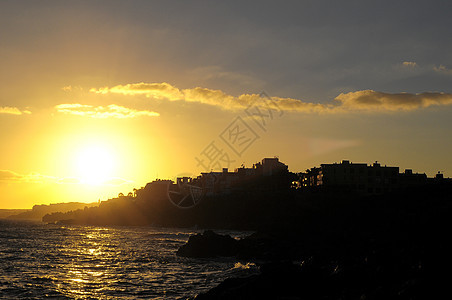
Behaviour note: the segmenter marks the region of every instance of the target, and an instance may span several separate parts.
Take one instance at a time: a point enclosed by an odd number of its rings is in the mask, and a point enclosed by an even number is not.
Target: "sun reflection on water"
[[[58,299],[135,299],[139,298],[156,299],[177,299],[195,294],[213,286],[232,273],[248,271],[243,267],[234,267],[235,261],[201,261],[176,256],[176,249],[187,241],[189,236],[195,232],[170,229],[160,229],[148,227],[96,227],[44,225],[40,224],[26,230],[11,226],[11,232],[0,230],[0,255],[0,299],[6,291],[13,296],[3,298],[23,298],[38,299],[44,297],[52,297]],[[18,238],[21,229],[24,235]]]
[[[68,296],[75,296],[84,298],[84,295],[98,295],[104,288],[105,283],[115,277],[116,273],[115,266],[109,263],[113,260],[117,253],[115,250],[121,246],[118,244],[112,245],[111,241],[116,239],[111,230],[104,228],[86,228],[90,230],[82,231],[75,239],[64,241],[63,250],[72,262],[64,266],[67,276],[63,280],[65,281],[67,289],[60,292]]]

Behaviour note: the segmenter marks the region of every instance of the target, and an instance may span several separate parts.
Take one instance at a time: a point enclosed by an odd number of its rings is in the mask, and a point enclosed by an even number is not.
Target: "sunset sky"
[[[265,157],[277,156],[294,172],[347,159],[353,162],[375,162],[433,175],[439,171],[452,178],[452,1],[105,1],[1,1],[0,5],[0,208],[29,208],[33,205],[73,201],[94,202],[132,191],[157,178],[167,179],[228,167],[249,166]]]

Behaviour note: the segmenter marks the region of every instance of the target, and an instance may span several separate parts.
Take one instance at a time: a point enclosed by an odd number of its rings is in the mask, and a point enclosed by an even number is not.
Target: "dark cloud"
[[[233,94],[262,91],[294,98],[307,97],[320,102],[333,97],[344,91],[368,89],[417,93],[424,90],[452,92],[452,86],[436,80],[434,71],[413,75],[402,70],[394,71],[393,66],[404,61],[426,66],[452,66],[452,41],[450,37],[452,1],[341,1],[304,1],[229,1],[219,2],[197,1],[170,3],[162,1],[107,1],[88,2],[84,1],[9,2],[0,2],[0,33],[3,43],[9,47],[9,52],[2,53],[4,69],[12,69],[22,64],[27,67],[16,72],[33,76],[40,73],[59,74],[61,69],[67,70],[66,78],[79,78],[90,74],[96,77],[109,77],[115,73],[113,86],[121,82],[154,81],[170,81],[182,86],[209,86]],[[22,53],[19,49],[32,49],[41,63],[35,67],[36,57],[9,56],[9,53]],[[197,74],[195,70],[207,70],[216,74]],[[15,65],[6,65],[16,57],[20,58]],[[241,83],[232,85],[231,78]]]

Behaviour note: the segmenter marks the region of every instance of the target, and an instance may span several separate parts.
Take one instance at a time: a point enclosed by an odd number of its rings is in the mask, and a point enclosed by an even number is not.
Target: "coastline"
[[[380,198],[368,199],[366,203],[353,200],[339,207],[331,203],[307,220],[295,222],[288,222],[279,226],[263,228],[251,235],[238,241],[209,231],[191,237],[187,243],[179,248],[178,255],[192,257],[213,257],[224,256],[248,259],[259,264],[261,273],[248,278],[228,279],[208,292],[198,295],[195,299],[269,299],[281,297],[300,299],[428,299],[446,292],[444,272],[451,252],[447,237],[452,227],[450,216],[452,211],[451,190],[449,186],[443,190],[414,189],[401,198],[396,194]]]

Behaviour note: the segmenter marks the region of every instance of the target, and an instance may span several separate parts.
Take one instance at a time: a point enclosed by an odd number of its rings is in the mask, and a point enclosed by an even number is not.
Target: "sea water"
[[[49,225],[35,222],[0,220],[0,299],[41,299],[45,298],[66,299],[184,299],[192,297],[217,285],[226,278],[244,276],[258,272],[254,264],[237,261],[231,258],[215,259],[195,259],[175,256],[177,249],[187,241],[189,236],[201,232],[199,230],[140,227],[110,227]],[[236,238],[251,234],[246,232],[222,231],[217,233],[229,234]]]

